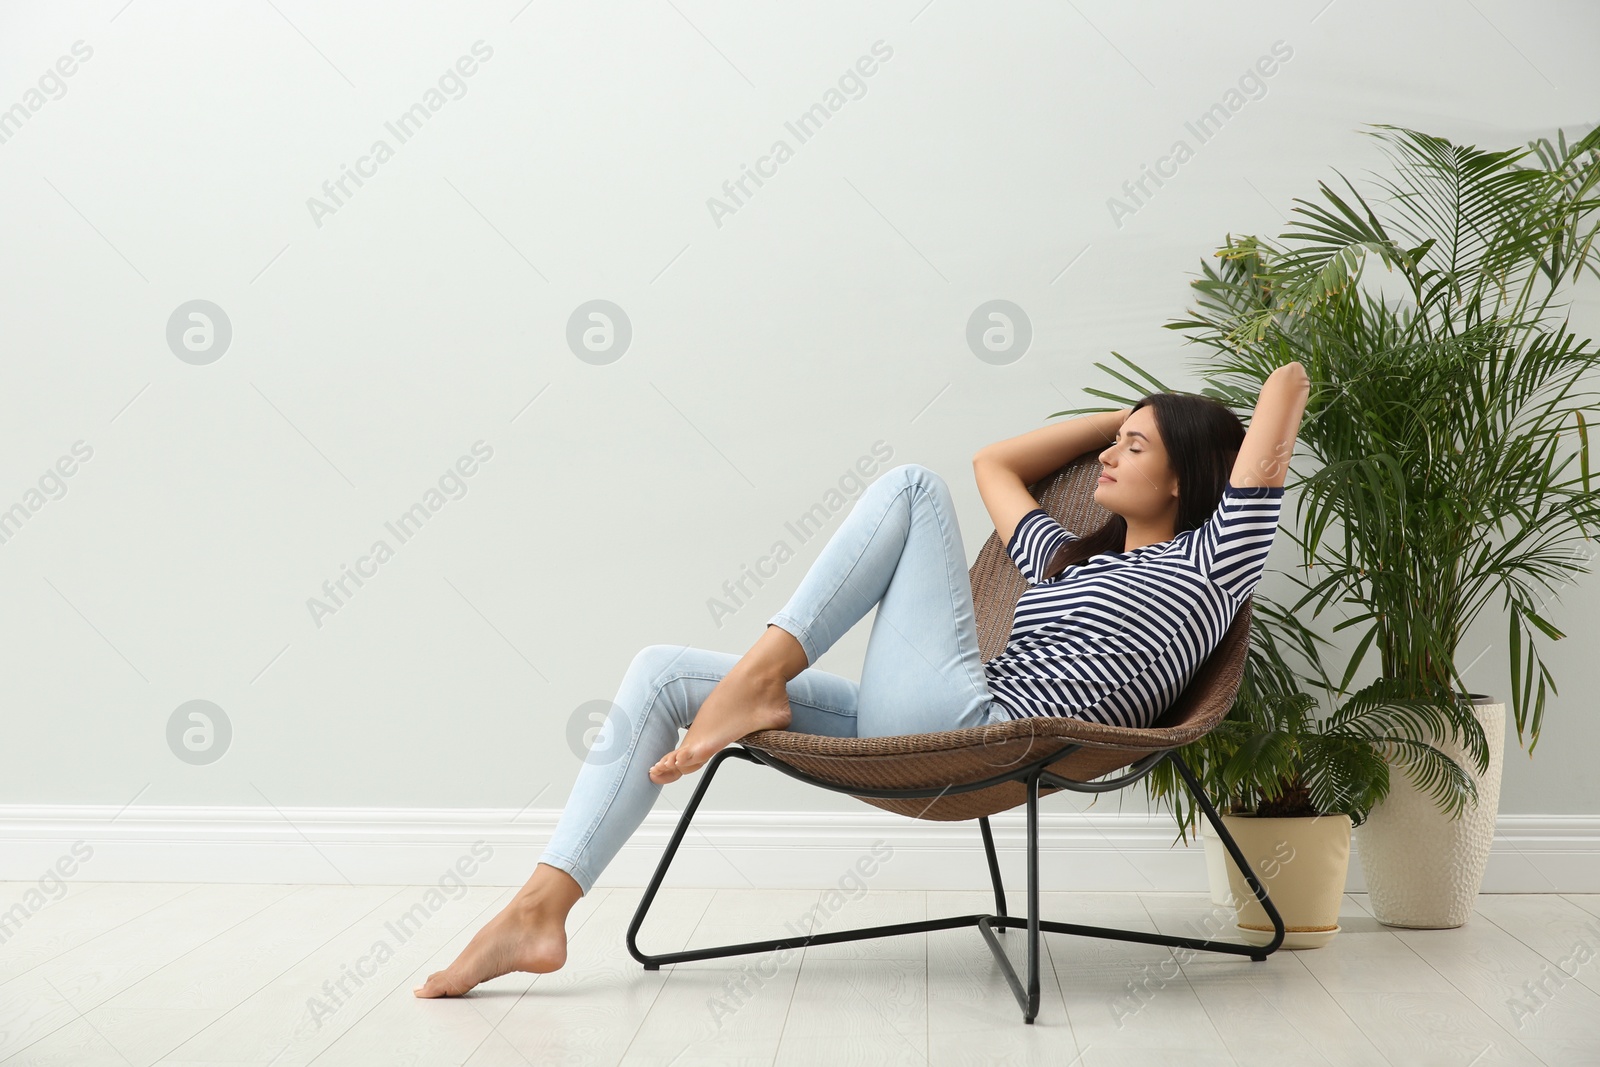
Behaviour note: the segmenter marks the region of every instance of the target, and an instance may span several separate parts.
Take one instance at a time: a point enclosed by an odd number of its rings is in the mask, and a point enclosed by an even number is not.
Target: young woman
[[[961,729],[1024,716],[1067,715],[1125,726],[1147,726],[1167,707],[1222,638],[1237,609],[1261,578],[1310,385],[1305,370],[1295,361],[1273,371],[1262,389],[1248,432],[1227,406],[1192,394],[1151,393],[1130,409],[1078,418],[987,446],[973,458],[981,498],[1026,583],[1005,651],[986,662],[979,653],[967,560],[949,488],[937,474],[915,463],[892,468],[864,491],[787,603],[744,656],[677,645],[649,645],[634,658],[543,855],[527,883],[448,966],[413,991],[420,997],[457,995],[508,971],[550,972],[566,962],[566,916],[649,812],[662,785],[697,770],[720,749],[754,731],[779,728],[833,736],[883,736]],[[1026,487],[1098,445],[1103,472],[1094,498],[1114,515],[1101,530],[1081,538],[1048,516]],[[860,683],[809,666],[876,605]]]

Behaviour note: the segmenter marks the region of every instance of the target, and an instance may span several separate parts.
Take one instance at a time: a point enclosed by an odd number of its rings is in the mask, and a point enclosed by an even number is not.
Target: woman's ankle
[[[736,665],[755,677],[765,680],[776,679],[785,683],[795,677],[809,665],[804,647],[795,636],[775,623],[768,623],[754,645]]]
[[[541,916],[555,915],[563,918],[583,895],[582,888],[568,872],[545,863],[540,863],[527,883],[514,896],[511,903],[515,909],[526,914]]]

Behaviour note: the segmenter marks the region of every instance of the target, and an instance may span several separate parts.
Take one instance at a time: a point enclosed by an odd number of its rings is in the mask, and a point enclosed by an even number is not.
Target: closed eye
[[[1128,430],[1128,432],[1123,432],[1118,429],[1114,439],[1118,442],[1129,443],[1136,437],[1141,438],[1145,436],[1138,430]],[[1142,448],[1127,448],[1132,453],[1142,453]]]

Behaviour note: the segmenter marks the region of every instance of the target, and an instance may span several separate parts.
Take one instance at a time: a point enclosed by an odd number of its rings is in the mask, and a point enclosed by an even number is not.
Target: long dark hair
[[[1157,428],[1179,483],[1179,500],[1174,535],[1199,527],[1211,518],[1220,503],[1232,466],[1245,437],[1245,427],[1231,409],[1219,402],[1194,393],[1158,392],[1146,395],[1133,406],[1130,413],[1148,405],[1153,412]],[[1115,513],[1098,529],[1069,543],[1063,553],[1066,568],[1076,565],[1099,553],[1125,551],[1127,524],[1124,517]]]

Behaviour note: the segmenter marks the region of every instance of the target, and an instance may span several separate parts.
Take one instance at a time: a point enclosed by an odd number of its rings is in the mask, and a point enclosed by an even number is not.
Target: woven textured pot
[[[1488,769],[1480,776],[1458,740],[1430,737],[1428,742],[1451,756],[1477,783],[1479,802],[1456,819],[1446,815],[1429,795],[1415,785],[1406,771],[1392,766],[1389,793],[1356,831],[1356,844],[1368,892],[1368,905],[1380,922],[1390,926],[1426,929],[1461,927],[1470,916],[1481,885],[1495,830],[1503,762],[1506,704],[1483,694],[1470,694],[1474,715],[1483,727],[1489,750]]]

